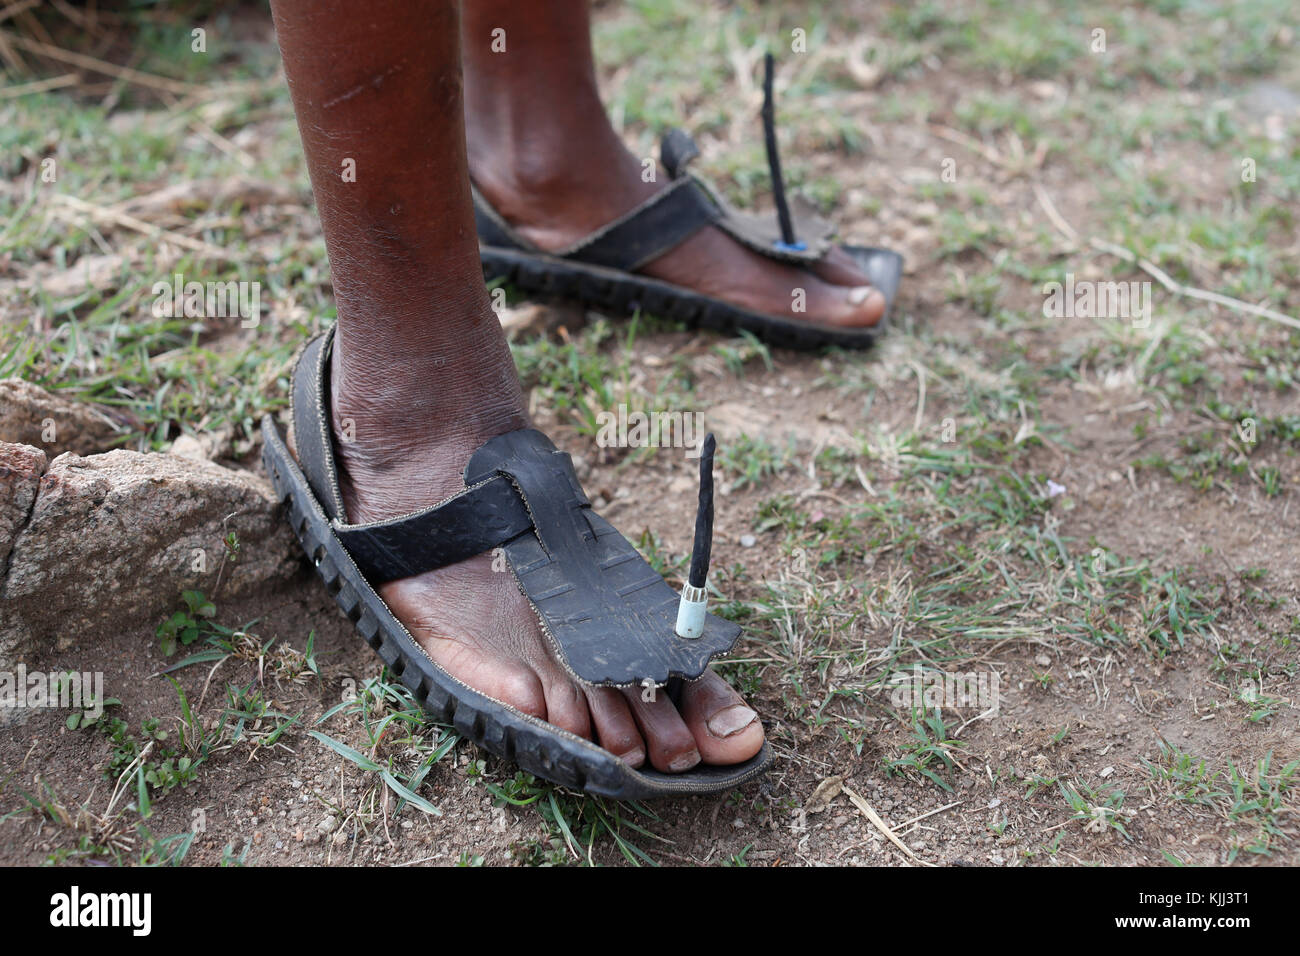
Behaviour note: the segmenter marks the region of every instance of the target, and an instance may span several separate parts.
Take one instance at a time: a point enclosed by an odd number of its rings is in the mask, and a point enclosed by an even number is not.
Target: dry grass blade
[[[163,229],[132,216],[88,202],[67,194],[61,194],[54,198],[63,204],[85,214],[98,221],[110,222],[141,233],[156,239],[161,239],[211,258],[226,261],[243,261],[245,257],[231,253],[223,249],[170,230]]]
[[[935,865],[917,857],[915,853],[900,840],[894,832],[874,810],[867,801],[848,786],[844,786],[843,791],[870,822],[888,839],[911,860],[922,866],[931,866]]]
[[[73,73],[36,81],[0,88],[0,99],[7,99],[78,85],[81,81],[81,75]]]
[[[11,44],[32,53],[159,91],[182,95],[194,93],[199,89],[191,84],[146,73],[129,67],[119,66],[91,56],[63,49],[52,44],[32,39],[7,31],[0,31],[0,42]]]
[[[1173,294],[1221,305],[1227,308],[1268,319],[1290,327],[1300,329],[1300,320],[1275,310],[1245,302],[1232,297],[1179,283],[1153,263],[1128,249],[1091,236],[1087,241],[1091,247],[1135,265],[1152,277],[1164,288]],[[1034,184],[1035,196],[1054,227],[1073,243],[1079,241],[1079,234],[1061,215],[1045,190],[1038,184]]]

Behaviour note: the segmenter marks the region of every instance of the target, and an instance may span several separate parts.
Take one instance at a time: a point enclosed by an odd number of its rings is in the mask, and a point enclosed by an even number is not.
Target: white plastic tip
[[[705,623],[707,602],[707,588],[698,588],[687,583],[683,588],[679,605],[675,631],[678,636],[685,639],[698,639],[703,635]]]

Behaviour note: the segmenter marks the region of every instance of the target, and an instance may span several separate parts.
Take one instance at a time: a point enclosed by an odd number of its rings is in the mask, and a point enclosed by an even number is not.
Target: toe
[[[616,689],[604,687],[586,687],[585,691],[592,720],[600,746],[614,754],[634,768],[644,765],[646,755],[644,743],[626,700]]]
[[[622,691],[625,699],[647,745],[647,757],[654,768],[664,773],[678,773],[688,770],[700,762],[701,756],[695,740],[672,701],[662,689],[656,692],[654,702],[642,700],[642,691],[636,687]]]
[[[528,715],[544,720],[548,719],[548,701],[541,682],[535,673],[523,665],[509,666],[497,662],[491,668],[483,667],[460,678],[472,686],[480,688],[489,696],[508,704]]]
[[[815,300],[810,295],[809,312],[837,326],[850,327],[868,327],[877,324],[884,315],[886,303],[883,293],[869,285],[847,286],[822,283]]]
[[[825,309],[826,318],[836,324],[855,327],[876,325],[883,317],[887,304],[883,294],[872,286],[869,279],[857,266],[853,259],[841,249],[833,248],[811,269],[824,285],[817,290],[819,305],[814,307]]]
[[[756,713],[724,679],[710,670],[698,680],[684,686],[682,694],[682,716],[694,739],[704,762],[723,765],[741,762],[757,754],[763,744],[764,732]]]
[[[831,247],[822,259],[812,267],[814,272],[825,281],[832,284],[850,287],[869,285],[871,281],[849,254],[839,247]]]
[[[592,728],[586,697],[576,683],[566,675],[557,679],[548,680],[544,674],[542,682],[545,695],[547,714],[546,720],[553,725],[583,738],[590,739]]]

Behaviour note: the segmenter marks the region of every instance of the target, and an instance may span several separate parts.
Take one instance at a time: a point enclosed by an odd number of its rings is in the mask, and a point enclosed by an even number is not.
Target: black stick
[[[711,544],[713,529],[713,464],[716,442],[713,433],[707,433],[702,446],[700,460],[700,486],[692,556],[687,583],[694,587],[701,588],[705,587],[711,556]]]
[[[775,125],[773,86],[774,63],[772,54],[768,52],[765,56],[764,71],[764,103],[762,111],[766,149],[772,186],[783,243],[790,247],[797,243],[785,194],[779,156]]]

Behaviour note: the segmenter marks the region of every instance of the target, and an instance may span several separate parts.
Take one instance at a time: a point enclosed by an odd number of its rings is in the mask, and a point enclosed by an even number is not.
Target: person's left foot
[[[765,733],[755,711],[712,669],[682,688],[679,707],[664,693],[646,702],[639,687],[621,689],[580,684],[557,660],[534,612],[512,575],[494,570],[491,555],[483,555],[378,586],[379,595],[435,663],[468,686],[571,733],[594,741],[635,768],[647,764],[664,773],[680,773],[702,763],[724,765],[747,761],[761,750]],[[508,352],[466,337],[463,356],[452,362],[418,350],[406,359],[399,375],[394,374],[390,356],[348,353],[345,340],[337,341],[331,368],[331,417],[338,474],[347,520],[360,524],[412,513],[463,490],[462,469],[476,449],[488,439],[529,424]],[[449,296],[437,321],[450,324],[463,317],[460,298]],[[472,307],[479,328],[497,320],[485,301]],[[430,382],[438,382],[438,401],[429,401]]]

